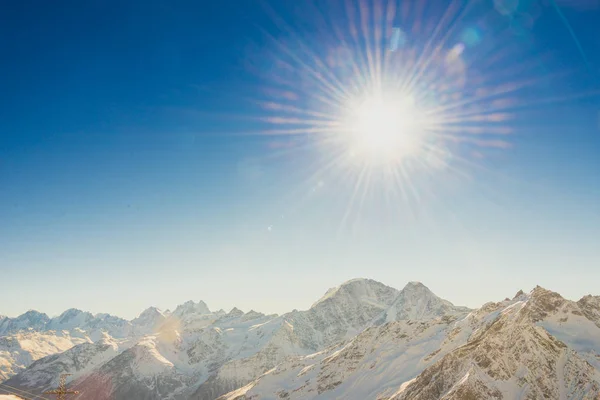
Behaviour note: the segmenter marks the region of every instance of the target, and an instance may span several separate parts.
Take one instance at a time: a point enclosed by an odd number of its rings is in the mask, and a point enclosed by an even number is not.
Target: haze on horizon
[[[599,9],[590,2],[557,2],[555,7],[536,2],[490,1],[468,3],[427,0],[422,7],[390,0],[307,2],[300,5],[282,1],[238,2],[234,5],[154,0],[145,2],[49,3],[22,1],[7,5],[0,18],[0,173],[0,280],[3,300],[0,315],[16,316],[32,308],[54,316],[71,307],[133,318],[150,305],[169,310],[188,300],[204,300],[212,310],[237,308],[279,314],[308,307],[329,289],[355,277],[370,278],[401,290],[408,281],[421,281],[437,295],[458,305],[476,307],[540,285],[575,301],[586,294],[598,294],[600,251],[600,46]]]

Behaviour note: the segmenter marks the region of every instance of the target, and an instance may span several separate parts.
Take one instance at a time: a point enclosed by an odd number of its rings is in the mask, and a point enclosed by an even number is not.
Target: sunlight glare
[[[420,147],[423,133],[420,124],[419,112],[412,97],[405,95],[386,96],[380,95],[375,95],[358,102],[357,106],[351,107],[346,123],[349,131],[350,145],[353,153],[361,154],[371,159],[370,161],[398,161],[408,156],[414,156]]]

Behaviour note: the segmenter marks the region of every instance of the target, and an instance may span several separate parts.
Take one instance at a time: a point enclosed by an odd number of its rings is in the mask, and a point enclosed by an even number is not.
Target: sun
[[[422,146],[424,133],[421,115],[412,96],[400,94],[377,94],[365,97],[353,103],[348,109],[345,118],[345,135],[347,135],[347,142],[353,155],[357,154],[373,162],[387,162],[400,161],[405,158],[415,156]]]

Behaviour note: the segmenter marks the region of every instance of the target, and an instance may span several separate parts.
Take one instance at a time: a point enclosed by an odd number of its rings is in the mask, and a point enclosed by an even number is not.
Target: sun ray
[[[510,148],[522,117],[539,105],[570,100],[596,94],[592,92],[539,97],[539,88],[565,75],[565,71],[549,71],[541,75],[537,72],[550,55],[530,53],[528,43],[510,40],[510,26],[499,23],[492,9],[484,7],[481,2],[456,0],[437,7],[429,1],[397,3],[393,0],[344,0],[314,3],[309,0],[307,9],[318,34],[302,35],[274,11],[270,13],[284,37],[265,32],[265,36],[274,48],[272,66],[265,75],[270,86],[259,91],[263,96],[254,101],[260,112],[255,121],[264,124],[263,129],[249,130],[245,133],[268,136],[297,137],[303,140],[278,153],[281,157],[302,152],[311,168],[300,187],[322,177],[335,181],[345,202],[341,226],[353,225],[353,216],[361,213],[367,203],[380,194],[391,204],[396,195],[399,208],[405,207],[413,217],[420,204],[435,197],[434,177],[444,173],[463,182],[473,173],[487,170],[482,161],[488,155]],[[469,41],[463,38],[466,29],[476,40]],[[332,3],[338,12],[329,14],[327,10]],[[411,105],[403,104],[402,98],[411,98]]]

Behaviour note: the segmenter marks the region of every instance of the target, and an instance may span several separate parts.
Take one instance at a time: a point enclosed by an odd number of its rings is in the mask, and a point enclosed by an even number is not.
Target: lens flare
[[[372,162],[386,163],[399,161],[406,157],[417,157],[421,146],[424,134],[421,117],[412,97],[398,94],[394,95],[386,95],[379,94],[370,96],[348,107],[345,123],[346,127],[339,132],[347,139],[350,151],[354,154],[360,154],[362,158]]]
[[[549,80],[564,75],[560,70],[553,73],[544,65],[546,55],[533,52],[531,34],[528,30],[516,34],[502,12],[510,9],[512,2],[484,2],[440,1],[398,2],[394,0],[333,0],[329,2],[305,1],[294,19],[303,22],[293,25],[269,8],[277,33],[272,35],[264,31],[270,45],[253,57],[255,65],[249,66],[267,82],[257,94],[261,122],[265,123],[260,133],[271,137],[273,141],[269,147],[286,156],[303,151],[307,188],[319,181],[332,182],[327,186],[348,201],[346,216],[354,209],[359,214],[367,198],[400,198],[388,202],[395,205],[424,204],[429,199],[444,198],[438,192],[453,179],[464,180],[474,171],[481,171],[487,158],[511,147],[511,137],[523,117],[535,105],[546,104],[553,95]]]

